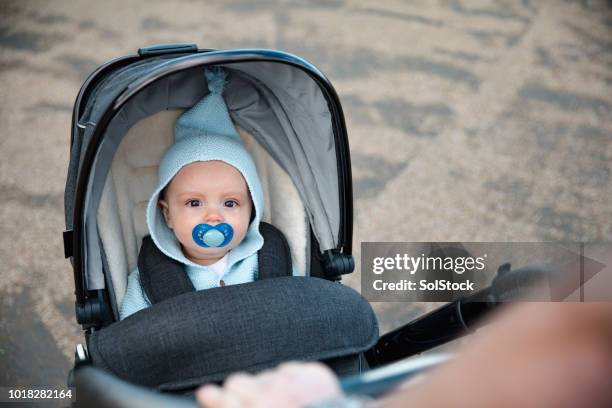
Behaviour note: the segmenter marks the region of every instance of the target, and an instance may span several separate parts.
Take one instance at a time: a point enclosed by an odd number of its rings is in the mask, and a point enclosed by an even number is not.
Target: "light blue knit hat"
[[[181,115],[175,124],[175,143],[166,151],[159,165],[159,184],[149,200],[147,208],[147,223],[152,239],[160,250],[169,257],[188,265],[198,266],[183,255],[180,245],[173,232],[166,224],[162,212],[158,205],[159,195],[181,168],[193,162],[217,160],[225,162],[240,171],[247,183],[253,203],[255,215],[242,242],[230,252],[228,267],[241,260],[256,253],[263,246],[263,238],[259,232],[259,224],[263,210],[264,202],[262,188],[253,160],[245,148],[232,122],[222,93],[225,84],[226,72],[218,68],[204,70],[210,93],[190,109]]]

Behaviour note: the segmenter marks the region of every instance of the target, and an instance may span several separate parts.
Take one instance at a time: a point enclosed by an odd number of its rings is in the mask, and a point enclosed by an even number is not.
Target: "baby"
[[[195,290],[255,281],[258,267],[257,251],[263,246],[263,238],[259,231],[260,218],[263,211],[263,193],[253,160],[245,148],[231,120],[222,93],[226,74],[219,70],[205,70],[210,93],[178,119],[175,128],[175,142],[164,155],[159,166],[159,185],[150,198],[147,209],[147,223],[151,237],[157,248],[168,257],[182,264]],[[120,320],[151,305],[141,285],[139,268],[129,274],[127,289],[120,310]]]

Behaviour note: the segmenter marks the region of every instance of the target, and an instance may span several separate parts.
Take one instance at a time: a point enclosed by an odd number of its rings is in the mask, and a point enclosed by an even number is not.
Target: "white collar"
[[[221,259],[216,262],[206,267],[216,273],[218,277],[222,277],[225,273],[227,270],[228,263],[229,257],[229,252],[231,252],[232,251],[228,251]]]

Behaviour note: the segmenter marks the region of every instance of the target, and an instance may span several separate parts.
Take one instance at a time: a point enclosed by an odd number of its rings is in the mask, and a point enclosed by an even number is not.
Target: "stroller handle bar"
[[[191,397],[163,394],[147,388],[129,383],[114,376],[98,368],[88,365],[77,368],[75,374],[77,394],[76,407],[107,408],[166,408],[170,407],[181,408],[201,408]],[[354,394],[370,396],[375,398],[384,394],[392,389],[400,382],[445,362],[450,358],[448,354],[431,354],[398,362],[368,372],[364,374],[347,377],[341,380],[341,386],[346,394]]]
[[[346,394],[352,394],[365,395],[375,398],[381,396],[390,391],[402,382],[412,377],[422,374],[426,371],[448,361],[452,358],[451,354],[436,353],[426,355],[414,358],[407,359],[372,370],[359,375],[354,375],[341,379],[341,387]]]

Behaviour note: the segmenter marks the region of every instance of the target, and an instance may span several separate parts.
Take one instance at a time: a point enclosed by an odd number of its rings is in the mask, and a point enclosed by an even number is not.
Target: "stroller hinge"
[[[327,278],[335,280],[340,280],[342,275],[352,273],[354,269],[355,265],[353,256],[351,255],[341,253],[336,250],[325,251],[324,266],[325,274]]]
[[[73,230],[67,230],[63,232],[64,254],[66,259],[72,257],[73,255]]]
[[[106,315],[106,305],[102,300],[95,298],[88,298],[83,304],[75,303],[75,309],[77,322],[83,326],[83,328],[98,327],[104,322]]]

